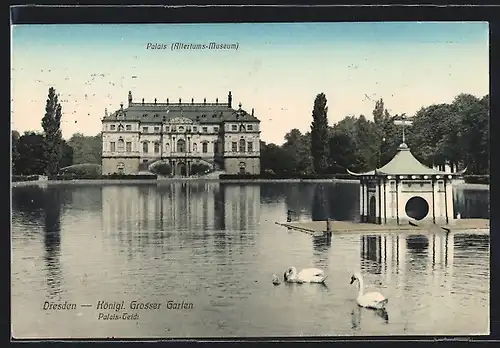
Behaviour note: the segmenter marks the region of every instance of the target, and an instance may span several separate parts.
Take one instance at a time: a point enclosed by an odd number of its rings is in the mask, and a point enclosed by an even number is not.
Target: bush
[[[61,169],[59,173],[63,175],[68,174],[73,174],[81,176],[94,176],[101,175],[102,171],[102,166],[97,164],[90,163],[86,163],[84,164],[79,164],[66,167]]]
[[[12,182],[18,182],[31,181],[35,181],[39,180],[39,175],[12,175]]]
[[[117,173],[106,175],[89,175],[91,174],[83,175],[78,175],[70,173],[66,174],[51,176],[47,179],[52,180],[153,180],[157,179],[157,175],[151,174],[141,175],[137,175],[117,174]]]
[[[474,184],[484,184],[489,185],[490,183],[490,179],[489,175],[466,175],[468,176],[464,176],[464,179],[465,183]]]
[[[284,179],[308,179],[312,180],[317,179],[352,179],[353,177],[349,175],[343,174],[334,174],[324,175],[308,174],[304,175],[296,174],[281,175],[277,175],[273,173],[263,171],[261,174],[221,174],[218,178],[222,180],[226,179],[237,180],[242,180],[269,179],[269,180],[273,179],[277,180]]]
[[[154,174],[167,176],[171,174],[172,173],[172,169],[171,165],[165,162],[159,162],[151,167],[150,170]]]
[[[201,175],[205,174],[209,172],[211,168],[207,164],[199,162],[198,163],[194,163],[191,165],[190,174],[197,175]]]

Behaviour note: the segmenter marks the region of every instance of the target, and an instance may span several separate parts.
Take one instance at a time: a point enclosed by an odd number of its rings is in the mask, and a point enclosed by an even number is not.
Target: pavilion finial
[[[402,117],[398,120],[394,120],[394,124],[397,125],[401,125],[402,127],[402,143],[406,145],[405,142],[405,126],[409,126],[412,125],[413,121],[407,119],[406,113],[405,115],[404,113],[400,116]],[[406,147],[407,149],[407,146]]]

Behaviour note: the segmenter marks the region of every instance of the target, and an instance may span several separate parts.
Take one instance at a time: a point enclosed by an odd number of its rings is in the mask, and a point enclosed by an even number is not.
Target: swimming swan
[[[363,279],[360,273],[354,273],[351,277],[350,284],[357,280],[358,282],[358,295],[356,300],[358,305],[362,307],[374,309],[384,309],[388,301],[381,293],[377,292],[373,292],[363,293],[364,286]]]
[[[294,283],[323,283],[327,277],[324,275],[324,271],[320,269],[314,268],[310,268],[304,269],[297,273],[296,267],[291,267],[284,272],[284,278],[285,282]]]

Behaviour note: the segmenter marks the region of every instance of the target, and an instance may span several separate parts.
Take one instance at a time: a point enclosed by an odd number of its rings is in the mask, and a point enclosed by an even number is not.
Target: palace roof
[[[385,165],[380,168],[364,173],[356,173],[352,172],[347,169],[348,173],[352,175],[359,176],[390,175],[455,175],[460,175],[464,173],[466,169],[453,173],[448,173],[430,168],[421,163],[415,158],[406,144],[402,143],[399,147],[395,156]]]
[[[202,103],[194,103],[193,99],[191,103],[173,102],[161,103],[153,102],[155,103],[133,102],[129,93],[129,103],[128,107],[124,108],[122,103],[121,108],[110,114],[103,117],[102,121],[138,121],[146,123],[161,123],[165,117],[166,122],[174,118],[187,118],[193,121],[206,124],[211,123],[217,124],[223,122],[260,122],[260,120],[253,115],[253,109],[251,115],[241,108],[241,102],[238,109],[231,108],[231,100],[225,103],[208,103],[205,101]]]

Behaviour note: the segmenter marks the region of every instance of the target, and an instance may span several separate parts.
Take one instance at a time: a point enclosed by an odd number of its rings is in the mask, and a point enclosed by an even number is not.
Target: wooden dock
[[[367,223],[361,223],[346,221],[329,221],[331,232],[335,234],[342,233],[423,233],[446,232],[461,232],[468,231],[476,233],[489,233],[490,227],[490,223],[489,219],[461,219],[455,220],[450,224],[446,225],[423,224],[419,225],[418,223],[405,225],[386,225]],[[276,224],[284,227],[306,233],[315,236],[320,236],[327,233],[327,221],[309,221],[307,222],[285,222],[287,223],[276,222]]]

